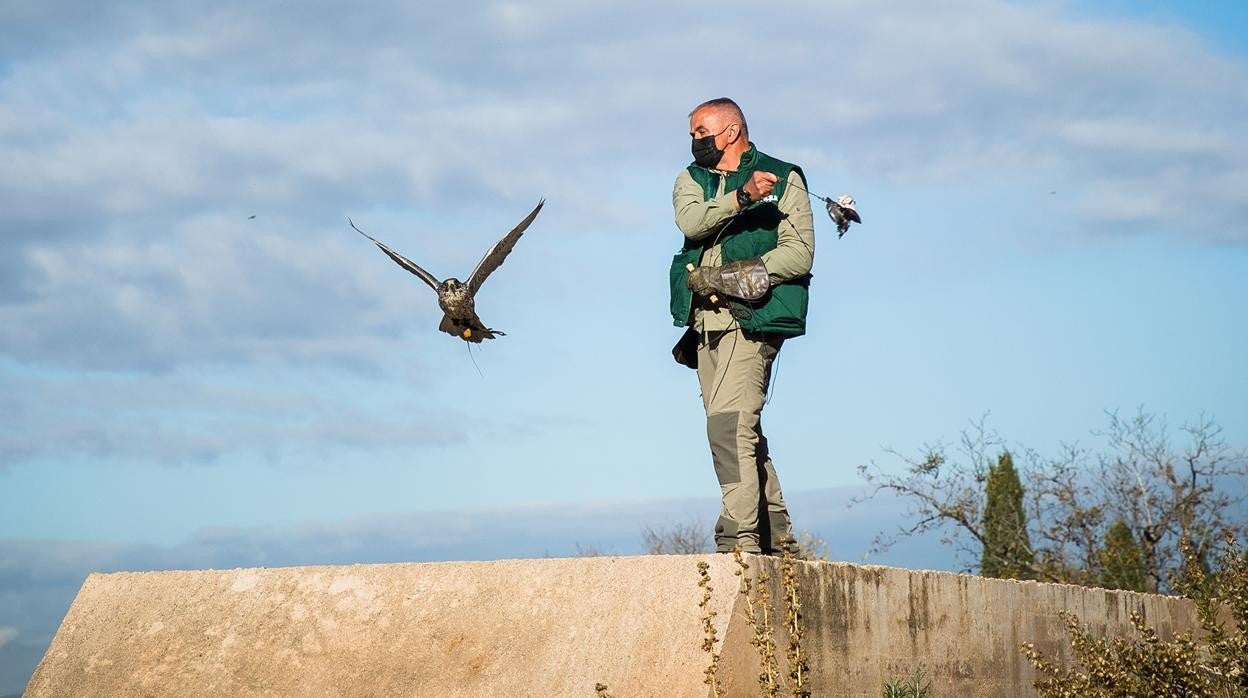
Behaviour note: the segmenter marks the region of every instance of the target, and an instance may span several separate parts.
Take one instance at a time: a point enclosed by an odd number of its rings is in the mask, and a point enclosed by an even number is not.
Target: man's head
[[[696,163],[702,166],[723,169],[735,169],[741,154],[749,149],[748,128],[744,115],[739,106],[730,98],[718,98],[699,104],[690,114],[690,135],[693,140],[692,149]]]

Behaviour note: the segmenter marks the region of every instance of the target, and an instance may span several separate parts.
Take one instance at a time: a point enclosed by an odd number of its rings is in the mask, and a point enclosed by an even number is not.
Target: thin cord
[[[465,342],[468,352],[468,354],[472,363],[476,369],[480,377],[484,378],[483,374],[481,370],[477,364],[473,355],[470,342]]]
[[[736,347],[736,335],[742,331],[739,319],[731,308],[739,304],[732,303],[728,304],[730,321],[729,326],[723,332],[733,332],[733,345],[728,356],[728,360],[724,365],[724,370],[720,373],[718,364],[715,370],[719,373],[718,381],[713,387],[712,394],[706,403],[708,412],[726,376],[727,368],[730,364]],[[743,208],[737,211],[722,224],[717,231],[709,247],[704,248],[704,252],[720,244],[720,240],[725,230],[747,209]],[[721,175],[721,181],[726,188],[727,176]],[[719,260],[722,265],[722,247]],[[709,337],[707,343],[708,347],[710,343]],[[719,338],[722,342],[723,335]]]
[[[716,372],[720,374],[720,379],[707,403],[708,413],[710,407],[714,401],[722,384],[733,357],[737,343],[737,338],[741,333],[739,328],[736,330],[726,330],[724,333],[731,332],[733,340],[733,344],[726,362],[722,365],[724,371],[720,371],[720,365],[716,365]],[[722,342],[723,336],[721,333],[719,340]]]
[[[723,332],[734,332],[734,343],[728,358],[729,365],[736,348],[736,334],[743,332],[740,321],[750,319],[753,315],[753,308],[739,302],[731,301],[726,303],[725,307],[732,321]],[[748,207],[739,210],[724,222],[716,232],[711,244],[707,249],[718,245],[725,231]],[[774,392],[775,380],[778,374],[778,355],[777,353],[776,372],[772,374],[766,392],[765,404],[769,404]],[[713,401],[726,375],[726,367],[724,373],[719,376],[719,380],[713,389],[711,399],[707,404]],[[818,196],[790,179],[786,178],[786,185],[793,185],[809,195]],[[810,251],[813,258],[813,246],[799,235],[795,235],[798,241]],[[790,313],[794,312],[783,299],[772,294],[772,298],[776,300]],[[785,215],[782,222],[787,222],[796,230],[796,226]],[[726,185],[726,176],[721,179]],[[720,260],[722,264],[722,249]]]
[[[808,194],[808,195],[813,196],[825,202],[831,202],[831,199],[812,192],[804,187],[791,181],[787,184],[794,186]]]
[[[842,238],[849,229],[850,219],[843,222],[837,220],[833,213],[832,206],[840,207],[840,203],[834,202],[831,198],[821,196],[812,192],[801,185],[790,183],[810,195],[818,198],[826,203],[828,216],[837,223],[838,231],[838,239]],[[854,210],[851,205],[850,210]]]
[[[765,406],[769,404],[775,392],[775,387],[778,382],[778,378],[780,361],[779,358],[780,354],[778,350],[773,360],[772,369],[764,403]]]

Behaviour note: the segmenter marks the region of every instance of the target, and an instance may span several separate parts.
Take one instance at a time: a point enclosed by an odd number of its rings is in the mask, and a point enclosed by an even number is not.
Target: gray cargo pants
[[[739,545],[744,552],[761,553],[779,552],[781,544],[792,537],[791,523],[761,425],[761,416],[773,362],[783,342],[782,338],[748,335],[738,329],[706,332],[698,338],[698,374],[707,420],[707,433],[715,469],[721,488],[723,506],[714,530],[717,550],[725,553]]]

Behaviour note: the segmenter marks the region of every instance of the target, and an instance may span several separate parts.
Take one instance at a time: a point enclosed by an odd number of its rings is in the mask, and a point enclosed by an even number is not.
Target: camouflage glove
[[[707,296],[717,291],[724,294],[747,300],[755,300],[765,295],[769,288],[769,279],[767,270],[762,260],[756,258],[734,262],[717,267],[697,267],[690,272],[687,279],[687,285],[698,295]]]

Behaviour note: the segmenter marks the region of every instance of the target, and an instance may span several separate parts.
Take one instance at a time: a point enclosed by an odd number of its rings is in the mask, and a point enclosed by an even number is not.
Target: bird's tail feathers
[[[472,343],[480,343],[486,339],[493,339],[499,336],[506,336],[505,332],[486,327],[478,321],[465,323],[444,315],[439,325],[438,330]]]

